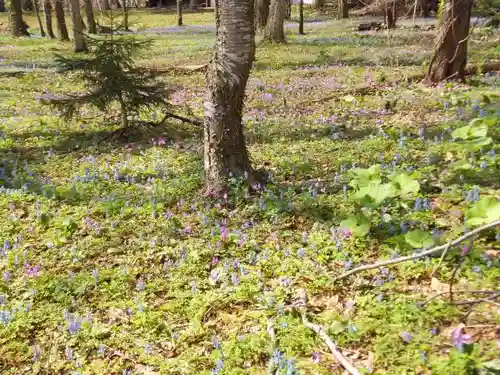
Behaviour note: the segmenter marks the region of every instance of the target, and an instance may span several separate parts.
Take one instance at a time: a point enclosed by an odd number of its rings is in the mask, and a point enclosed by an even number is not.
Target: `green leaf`
[[[362,237],[366,236],[369,232],[370,228],[370,224],[368,220],[365,216],[361,215],[351,216],[341,222],[340,225],[341,228],[350,230],[355,237]]]
[[[451,163],[451,168],[455,170],[469,170],[473,167],[472,166],[468,161],[463,159],[464,160],[460,160],[452,164]]]
[[[347,95],[343,97],[343,100],[349,103],[353,103],[356,102],[356,98],[354,96],[350,95]]]
[[[484,124],[479,125],[471,126],[469,132],[469,136],[472,137],[484,137],[487,135],[488,131],[488,125],[483,123]]]
[[[473,207],[468,210],[467,215],[467,226],[476,226],[489,223],[500,219],[500,202],[493,198],[487,197],[479,200]]]
[[[491,361],[483,363],[479,372],[479,375],[500,375],[500,359],[496,359]]]
[[[374,165],[369,168],[364,169],[360,168],[357,168],[351,171],[353,178],[349,185],[355,188],[364,187],[362,186],[367,186],[372,182],[376,182],[381,183],[380,172],[380,165]]]
[[[396,187],[400,192],[402,196],[405,196],[412,193],[417,193],[420,189],[420,184],[406,173],[397,173],[399,174],[394,174],[388,178],[395,183]]]
[[[380,205],[385,199],[395,197],[397,193],[396,189],[393,184],[381,184],[378,182],[370,182],[368,186],[365,186],[360,189],[354,194],[354,198],[363,202],[367,206],[372,207],[376,207]]]
[[[466,125],[466,126],[461,127],[454,130],[451,134],[451,136],[455,139],[467,139],[469,136],[469,132],[471,127],[470,125]]]
[[[405,239],[407,243],[411,245],[414,248],[425,248],[425,247],[434,245],[434,239],[432,235],[430,233],[419,230],[409,231],[405,236]]]

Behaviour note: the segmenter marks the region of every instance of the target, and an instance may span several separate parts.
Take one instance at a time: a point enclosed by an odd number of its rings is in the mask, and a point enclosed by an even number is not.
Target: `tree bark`
[[[421,13],[422,17],[427,18],[431,17],[430,16],[429,0],[421,0]]]
[[[64,41],[69,41],[69,37],[65,19],[65,14],[63,4],[63,0],[55,0],[55,9],[57,25],[58,33],[59,40]]]
[[[207,77],[207,98],[204,106],[205,110],[204,129],[204,162],[207,190],[211,192],[220,192],[227,188],[228,176],[244,177],[247,173],[251,180],[254,175],[245,143],[242,122],[242,110],[244,102],[245,90],[255,53],[255,34],[253,22],[254,0],[215,0],[216,36],[216,44],[213,56],[208,68]]]
[[[291,5],[291,0],[285,0],[285,18],[286,20],[290,20],[291,18],[291,13],[292,9]]]
[[[285,43],[284,26],[285,15],[286,7],[286,2],[289,0],[272,0],[270,7],[270,12],[264,34],[264,40],[275,43]]]
[[[473,0],[446,0],[441,24],[439,30],[434,54],[431,61],[426,79],[427,83],[437,83],[452,78],[465,80],[465,69],[467,62],[467,52],[471,13],[472,12]]]
[[[269,15],[270,4],[271,0],[255,0],[255,24],[256,28],[263,29],[266,27],[267,22]]]
[[[4,0],[0,0],[0,12],[6,12],[5,2]]]
[[[44,11],[45,21],[47,32],[47,36],[52,39],[55,38],[52,21],[52,5],[50,0],[44,0],[43,7],[44,5]]]
[[[347,0],[338,0],[338,19],[347,19],[349,16],[349,5]]]
[[[304,29],[304,4],[303,0],[299,0],[299,34],[303,35],[305,34]]]
[[[177,24],[178,26],[182,26],[183,24],[183,16],[182,12],[183,8],[182,0],[177,0],[177,4],[176,2],[177,8]]]
[[[388,29],[395,29],[396,27],[396,14],[392,6],[386,9],[386,24]]]
[[[97,34],[97,29],[94,14],[92,2],[92,0],[84,0],[84,7],[86,15],[88,27],[88,32],[91,34]]]
[[[31,0],[33,1],[33,5],[39,26],[41,36],[44,37],[46,36],[43,25],[42,20],[40,15],[39,6],[38,0]]]
[[[103,0],[103,10],[107,11],[112,9],[111,8],[110,1],[108,0]]]
[[[28,36],[30,35],[27,30],[27,26],[22,16],[22,9],[21,0],[11,0],[11,28],[12,36],[15,37]]]
[[[129,31],[129,21],[128,23],[129,12],[127,0],[123,0],[122,9],[123,23],[123,27],[125,31]]]
[[[73,30],[74,46],[74,52],[83,52],[87,51],[87,48],[82,28],[83,22],[80,11],[79,0],[70,0],[71,10],[72,26]]]

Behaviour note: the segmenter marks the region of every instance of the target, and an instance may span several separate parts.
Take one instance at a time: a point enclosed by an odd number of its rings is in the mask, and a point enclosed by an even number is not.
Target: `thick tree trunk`
[[[81,15],[80,11],[79,0],[70,0],[71,10],[72,26],[73,30],[74,46],[74,52],[83,52],[87,51],[87,48],[82,28],[83,21]]]
[[[465,80],[465,69],[467,61],[467,52],[471,13],[473,4],[473,0],[446,0],[442,17],[442,21],[439,29],[435,51],[431,61],[426,79],[427,83],[436,83],[448,79],[453,78]]]
[[[183,24],[183,16],[182,9],[183,7],[182,0],[177,0],[177,24],[178,26],[182,26]]]
[[[270,4],[271,0],[255,0],[254,5],[255,3],[255,27],[260,29],[264,29],[266,26],[269,15]]]
[[[303,0],[299,0],[299,34],[303,35],[305,34],[304,29],[304,6],[303,8],[304,3]]]
[[[40,15],[39,6],[38,0],[33,0],[33,5],[39,26],[41,36],[44,37],[46,36],[43,25],[42,20]]]
[[[197,0],[190,0],[189,3],[189,8],[192,10],[196,10],[197,8]]]
[[[103,0],[102,4],[103,8],[103,10],[107,11],[112,9],[111,8],[110,1],[108,0]]]
[[[5,2],[4,0],[0,0],[0,12],[6,12]]]
[[[338,19],[347,19],[349,16],[349,5],[347,0],[338,0]]]
[[[285,15],[286,7],[286,2],[289,0],[272,0],[270,7],[270,12],[264,34],[264,39],[269,42],[278,43],[285,43],[284,26]]]
[[[55,0],[55,11],[57,24],[58,34],[59,40],[64,41],[69,41],[69,37],[65,19],[65,14],[63,4],[63,0]]]
[[[21,0],[11,0],[11,28],[12,36],[15,37],[28,36],[30,35],[27,30],[27,26],[23,19],[22,14],[22,9]]]
[[[255,54],[253,0],[215,0],[217,33],[215,51],[207,72],[207,99],[205,103],[204,138],[204,164],[208,192],[222,192],[227,186],[227,180],[230,175],[242,177],[247,174],[251,180],[254,175],[245,143],[242,122],[242,110],[244,102],[245,90]]]
[[[386,9],[386,24],[388,29],[395,29],[396,27],[396,22],[397,18],[396,17],[396,12],[395,12],[393,7],[390,7]]]
[[[47,32],[47,36],[52,39],[55,38],[52,22],[52,5],[50,0],[44,0],[43,7],[44,5],[44,11],[45,21]]]
[[[86,15],[88,27],[88,32],[91,34],[97,34],[97,29],[95,20],[94,15],[92,0],[84,0],[84,7]]]

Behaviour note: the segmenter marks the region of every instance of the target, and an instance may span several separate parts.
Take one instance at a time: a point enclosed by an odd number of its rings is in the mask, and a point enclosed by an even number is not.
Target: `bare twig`
[[[455,294],[495,294],[500,293],[500,291],[480,290],[461,290],[459,291],[454,291]],[[445,295],[449,294],[449,291],[443,291],[429,298],[420,305],[422,307],[426,305],[435,299],[443,295]]]
[[[160,122],[160,124],[162,124],[169,118],[173,118],[179,120],[183,122],[189,123],[198,126],[202,126],[203,124],[202,120],[196,119],[192,119],[186,118],[182,116],[174,114],[175,113],[166,112],[164,117]]]
[[[500,225],[500,219],[493,222],[480,227],[473,230],[456,239],[450,243],[443,245],[438,246],[426,251],[414,255],[402,257],[397,258],[389,260],[366,265],[355,268],[336,277],[334,281],[342,280],[354,274],[364,271],[378,268],[398,263],[404,262],[410,260],[414,260],[425,257],[438,252],[444,250],[449,246],[453,247],[470,238],[484,231]]]
[[[449,287],[449,299],[450,303],[453,302],[453,285],[455,277],[457,273],[464,261],[465,261],[466,255],[462,255],[459,262],[458,263],[453,270],[450,280]]]
[[[486,298],[477,299],[473,300],[457,301],[452,302],[453,305],[469,305],[481,303],[489,303],[500,307],[500,303],[495,302],[494,300],[500,297],[500,293],[498,293],[494,295]]]
[[[433,277],[434,275],[437,271],[441,265],[450,247],[451,241],[449,241],[447,246],[444,250],[440,258],[438,265],[432,271],[430,276]]]

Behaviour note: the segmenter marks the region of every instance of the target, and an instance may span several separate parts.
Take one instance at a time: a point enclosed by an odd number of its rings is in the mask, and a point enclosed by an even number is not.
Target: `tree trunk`
[[[285,18],[286,20],[290,20],[291,18],[291,13],[292,9],[291,5],[291,0],[285,0]]]
[[[349,16],[349,5],[347,0],[338,0],[338,19],[347,19]]]
[[[52,39],[55,38],[52,22],[52,5],[50,0],[44,0],[43,7],[44,5],[44,11],[45,21],[47,32],[47,36]]]
[[[321,12],[323,9],[325,1],[323,0],[315,0],[314,5],[314,6],[316,10],[316,11]]]
[[[429,0],[421,0],[421,13],[422,17],[426,18],[430,17]]]
[[[182,26],[183,24],[183,18],[182,9],[183,7],[182,0],[177,0],[177,24],[178,26]]]
[[[95,20],[94,15],[92,0],[84,0],[84,6],[87,20],[88,28],[88,32],[91,34],[97,34],[97,29]]]
[[[197,0],[190,0],[189,3],[189,8],[192,10],[196,10],[197,8]]]
[[[102,6],[103,4],[103,10],[107,11],[112,9],[111,8],[110,1],[108,0],[103,0]]]
[[[122,7],[119,0],[115,0],[115,4],[117,9],[120,9]]]
[[[64,41],[69,41],[69,37],[68,32],[66,25],[64,9],[63,4],[63,0],[55,0],[55,9],[57,25],[58,33],[59,40]]]
[[[305,34],[304,29],[304,6],[303,8],[304,3],[303,0],[299,0],[299,34],[303,35]]]
[[[446,0],[440,28],[438,33],[435,51],[431,61],[426,79],[427,83],[437,83],[451,78],[455,78],[465,80],[465,69],[467,61],[467,52],[470,22],[473,0]]]
[[[265,30],[264,35],[264,39],[269,42],[278,43],[285,43],[284,26],[285,15],[286,7],[286,2],[289,0],[272,0],[270,7],[270,12],[267,24]]]
[[[122,9],[123,23],[123,27],[125,31],[129,31],[129,24],[128,20],[129,16],[129,12],[127,0],[123,0]]]
[[[39,26],[41,36],[44,37],[46,36],[43,26],[43,25],[39,10],[39,5],[38,0],[33,0],[33,5]]]
[[[260,29],[264,29],[266,26],[269,14],[270,4],[270,0],[255,0],[255,26]]]
[[[396,15],[393,8],[391,7],[390,7],[386,9],[386,24],[388,29],[395,29],[396,27]]]
[[[11,0],[11,28],[12,36],[15,37],[28,36],[30,35],[27,30],[27,26],[23,19],[22,14],[22,9],[21,0]]]
[[[87,51],[87,48],[82,28],[83,22],[80,11],[79,0],[70,0],[71,10],[72,26],[73,30],[74,46],[74,52],[83,52]]]
[[[6,12],[5,2],[4,0],[0,0],[0,12]]]
[[[207,188],[209,192],[222,192],[227,186],[227,180],[230,175],[243,178],[247,173],[251,181],[254,175],[245,143],[242,122],[242,110],[244,102],[245,90],[255,53],[253,0],[215,0],[216,10],[215,14],[216,22],[216,47],[207,74],[207,99],[204,106],[205,110],[204,131],[204,163]]]

